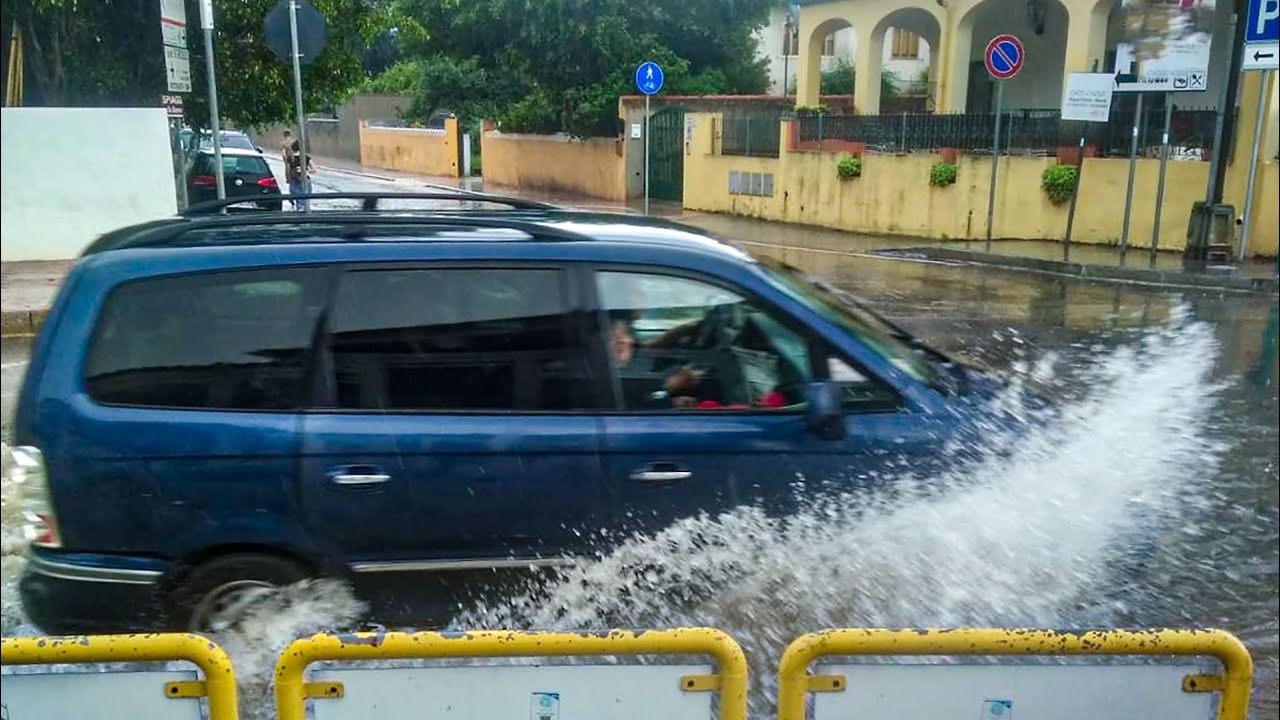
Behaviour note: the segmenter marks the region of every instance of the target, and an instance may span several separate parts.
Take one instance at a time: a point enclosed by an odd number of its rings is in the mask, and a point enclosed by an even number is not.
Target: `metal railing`
[[[989,154],[992,146],[994,113],[905,113],[837,116],[829,115],[802,115],[795,118],[800,143],[823,143],[827,141],[862,142],[871,151],[897,153],[953,148],[966,153]],[[1132,105],[1119,102],[1106,123],[1085,123],[1061,120],[1059,110],[1023,110],[1003,113],[1000,143],[1002,152],[1032,154],[1051,154],[1061,147],[1075,147],[1081,134],[1100,156],[1124,156],[1128,154],[1133,122]],[[1215,111],[1204,109],[1174,109],[1169,142],[1183,153],[1197,153],[1211,147]],[[1151,154],[1160,146],[1163,128],[1163,107],[1145,108],[1140,121],[1140,146],[1144,155]]]
[[[780,122],[784,115],[780,109],[731,115],[727,114],[723,117],[721,128],[721,154],[726,155],[765,157],[778,157],[780,152]]]

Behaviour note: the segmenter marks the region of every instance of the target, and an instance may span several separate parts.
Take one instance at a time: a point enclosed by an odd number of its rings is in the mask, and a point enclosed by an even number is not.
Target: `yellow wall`
[[[436,176],[459,177],[459,128],[456,118],[446,118],[444,130],[432,130],[413,128],[391,128],[371,127],[362,121],[359,129],[360,143],[360,163],[365,166],[404,171]]]
[[[482,172],[486,185],[517,186],[524,190],[569,193],[617,201],[626,201],[625,161],[617,140],[610,138],[593,138],[582,141],[563,136],[550,136],[500,133],[496,131],[484,131],[481,141]]]
[[[940,239],[985,237],[990,158],[960,156],[956,184],[942,189],[928,185],[930,166],[941,158],[925,155],[865,155],[862,177],[841,182],[835,169],[840,153],[784,152],[777,159],[712,155],[715,115],[692,114],[695,135],[684,165],[684,208],[721,212],[877,234],[896,234]],[[1041,188],[1041,175],[1056,159],[1005,156],[1000,161],[993,231],[995,238],[1058,239],[1066,232],[1067,204],[1054,205]],[[1089,243],[1117,243],[1121,234],[1128,163],[1126,159],[1086,159],[1072,240]],[[1208,162],[1168,162],[1159,247],[1179,250],[1185,246],[1187,221],[1193,203],[1202,198],[1207,178]],[[1146,159],[1138,161],[1129,239],[1131,247],[1150,247],[1159,161]],[[1261,220],[1251,242],[1251,253],[1276,254],[1276,165],[1268,164],[1269,181],[1260,197],[1270,197],[1270,220]],[[729,171],[772,172],[775,176],[773,197],[734,195],[728,193]]]

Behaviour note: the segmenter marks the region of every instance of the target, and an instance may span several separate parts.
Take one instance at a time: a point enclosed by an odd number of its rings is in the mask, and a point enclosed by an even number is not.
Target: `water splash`
[[[949,448],[959,462],[944,474],[923,478],[909,475],[883,491],[830,493],[810,499],[799,512],[785,518],[770,517],[756,507],[685,519],[656,534],[636,537],[511,599],[476,599],[452,624],[458,628],[566,629],[707,625],[726,629],[742,643],[753,664],[752,716],[768,716],[774,665],[788,641],[804,631],[841,626],[1106,626],[1144,601],[1143,559],[1173,535],[1211,531],[1197,526],[1195,483],[1214,475],[1223,450],[1204,429],[1220,391],[1208,379],[1218,351],[1209,326],[1179,318],[1123,348],[1098,351],[1085,368],[1067,378],[1048,371],[1051,361],[1025,364],[1022,380],[1052,385],[1065,400],[1050,419],[1015,435],[992,430],[978,448]],[[322,581],[282,589],[217,639],[235,659],[247,717],[270,717],[267,683],[275,657],[291,639],[317,631],[349,628],[362,615],[362,605],[341,585]],[[1001,412],[1027,416],[1017,383],[998,405]],[[6,534],[5,574],[12,558]],[[1117,591],[1117,578],[1129,578],[1129,587]],[[4,633],[13,628],[6,603]]]
[[[994,436],[976,457],[942,474],[890,492],[838,494],[817,498],[796,515],[776,520],[753,508],[684,520],[653,536],[635,537],[597,561],[563,572],[557,579],[507,603],[478,603],[459,617],[458,627],[568,629],[616,626],[712,625],[726,630],[740,640],[755,664],[753,714],[766,714],[774,663],[789,640],[804,631],[843,626],[1040,626],[1105,625],[1129,600],[1109,591],[1113,581],[1137,569],[1165,530],[1180,524],[1188,509],[1188,486],[1213,474],[1222,450],[1201,431],[1216,401],[1217,389],[1207,380],[1217,349],[1207,326],[1178,322],[1101,358],[1074,381],[1076,398],[1058,408],[1055,419],[1014,437]]]

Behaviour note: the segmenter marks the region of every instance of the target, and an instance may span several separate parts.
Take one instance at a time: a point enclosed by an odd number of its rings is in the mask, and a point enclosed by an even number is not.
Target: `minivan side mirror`
[[[840,387],[834,382],[828,380],[809,383],[807,387],[806,423],[809,430],[824,439],[834,440],[842,438],[844,434],[844,424],[842,396]]]

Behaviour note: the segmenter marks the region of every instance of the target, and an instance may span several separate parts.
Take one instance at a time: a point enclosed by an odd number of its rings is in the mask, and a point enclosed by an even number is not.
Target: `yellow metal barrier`
[[[335,635],[322,634],[292,642],[278,658],[275,673],[275,696],[278,720],[304,720],[306,698],[342,697],[342,689],[338,683],[304,683],[303,673],[310,663],[327,660],[370,660],[440,658],[588,656],[613,655],[709,655],[719,664],[715,676],[686,676],[681,679],[681,691],[719,691],[719,720],[745,720],[748,669],[743,651],[731,637],[719,630],[706,628],[680,628],[663,630],[632,631],[616,630],[599,633],[571,633],[499,631],[477,631],[446,635],[432,632]]]
[[[1253,664],[1248,651],[1236,637],[1222,630],[1083,631],[1079,632],[1017,629],[931,629],[927,630],[835,629],[800,636],[787,647],[779,668],[778,720],[805,720],[805,694],[809,691],[840,691],[844,686],[837,678],[806,675],[809,665],[819,657],[859,655],[971,655],[988,656],[1011,655],[1118,655],[1213,656],[1223,662],[1222,676],[1188,676],[1182,684],[1185,692],[1221,692],[1217,716],[1219,720],[1246,720]]]
[[[101,635],[4,638],[0,644],[0,664],[9,665],[116,662],[158,662],[182,660],[195,664],[203,673],[204,680],[200,682],[167,682],[164,689],[166,696],[176,698],[207,697],[209,720],[236,720],[238,716],[235,680],[232,663],[223,649],[207,638],[192,634],[162,633],[157,634]]]

